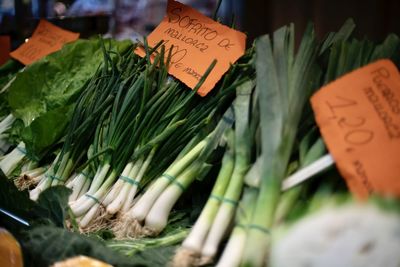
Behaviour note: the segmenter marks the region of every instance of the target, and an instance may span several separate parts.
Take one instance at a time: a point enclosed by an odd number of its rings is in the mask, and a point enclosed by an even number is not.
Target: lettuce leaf
[[[61,50],[47,56],[31,65],[27,66],[23,72],[18,73],[15,80],[10,86],[8,93],[8,102],[13,114],[17,119],[22,120],[25,127],[20,134],[20,136],[27,146],[27,151],[32,158],[38,159],[49,145],[53,144],[62,136],[70,118],[72,108],[75,101],[84,87],[85,83],[93,76],[103,60],[102,42],[105,42],[106,48],[121,54],[128,49],[132,45],[130,41],[119,42],[114,40],[109,40],[93,39],[91,40],[81,40],[65,45]]]
[[[81,40],[65,45],[61,50],[47,56],[31,65],[27,66],[23,72],[17,74],[15,81],[10,85],[8,100],[15,116],[23,120],[26,127],[39,116],[58,107],[68,105],[77,97],[86,81],[93,76],[103,59],[102,44],[102,39],[95,39],[93,40]],[[118,42],[113,40],[109,40],[112,50],[116,50],[121,53],[130,46],[130,42]]]

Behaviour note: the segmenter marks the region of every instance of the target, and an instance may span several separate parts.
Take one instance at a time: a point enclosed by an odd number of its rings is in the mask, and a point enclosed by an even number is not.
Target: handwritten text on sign
[[[10,53],[11,56],[26,65],[28,65],[42,58],[47,55],[56,51],[60,50],[65,43],[71,42],[77,40],[79,37],[79,33],[71,32],[60,28],[50,23],[45,20],[40,20],[38,25],[29,41],[23,44],[17,49]]]
[[[244,54],[246,37],[245,34],[218,23],[200,13],[192,8],[175,1],[169,0],[167,8],[167,15],[152,33],[148,37],[148,43],[151,48],[163,40],[165,45],[167,56],[172,45],[171,58],[171,62],[169,73],[177,78],[193,89],[201,78],[214,59],[218,59],[216,65],[198,92],[202,96],[206,95],[212,89],[222,76],[237,59]],[[145,55],[144,50],[139,48],[135,52],[141,56]]]
[[[390,60],[380,60],[350,73],[324,87],[312,97],[311,101],[317,123],[329,150],[336,162],[340,172],[345,179],[351,191],[358,197],[364,199],[371,194],[392,195],[400,197],[400,86],[400,75],[395,65]]]

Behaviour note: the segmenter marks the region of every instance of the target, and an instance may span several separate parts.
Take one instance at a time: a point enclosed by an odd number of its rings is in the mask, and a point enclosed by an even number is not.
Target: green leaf
[[[97,239],[92,239],[81,234],[69,232],[70,231],[52,226],[39,226],[27,231],[25,238],[21,241],[25,258],[26,266],[49,266],[54,263],[74,256],[85,255],[108,263],[116,267],[141,266],[152,266],[146,264],[144,260],[139,258],[128,258],[108,248],[101,242]]]
[[[72,191],[64,186],[56,186],[48,189],[41,193],[39,197],[38,202],[39,208],[34,213],[40,218],[46,218],[52,223],[59,227],[63,227],[65,220],[67,216],[69,207],[68,204],[68,198]]]
[[[64,135],[64,131],[70,119],[73,109],[73,105],[66,106],[62,106],[54,110],[49,111],[36,119],[28,126],[23,129],[20,135],[22,140],[25,144],[29,157],[34,159],[38,161],[41,157],[44,151],[49,147],[54,144]]]
[[[168,264],[172,259],[174,255],[176,250],[179,246],[170,246],[166,247],[152,248],[138,253],[135,257],[142,260],[148,264],[148,266],[157,267],[163,267],[168,266]]]
[[[23,65],[17,61],[13,59],[9,59],[7,62],[0,66],[0,92],[6,84],[14,77],[19,70],[23,68]]]
[[[70,104],[77,96],[85,83],[96,71],[103,58],[100,39],[95,40],[81,40],[65,45],[61,50],[49,55],[27,67],[23,72],[18,73],[15,80],[11,85],[9,89],[8,101],[14,115],[18,118],[22,119],[26,127],[39,116],[53,109]],[[124,42],[110,41],[114,50],[121,52],[125,50],[130,46],[130,42]]]
[[[61,186],[52,187],[44,191],[40,196],[38,202],[30,201],[28,191],[19,191],[11,180],[2,177],[0,180],[0,208],[1,208],[21,218],[26,221],[31,225],[50,225],[52,224],[58,226],[63,227],[67,212],[68,206],[68,197],[71,191],[71,190],[65,187]],[[26,228],[25,226],[18,224],[10,218],[8,218],[4,221],[9,222],[13,225],[11,230],[17,233]]]
[[[103,41],[99,39],[93,40],[79,40],[65,46],[59,51],[49,55],[31,65],[27,66],[23,72],[17,74],[15,81],[11,84],[8,94],[8,101],[13,113],[16,118],[22,120],[26,128],[18,133],[26,145],[29,156],[34,159],[39,160],[47,148],[58,141],[64,134],[65,129],[70,120],[74,102],[77,98],[87,82],[94,74],[103,60],[102,43]],[[118,53],[121,53],[131,46],[130,42],[119,42],[110,40],[110,49]]]

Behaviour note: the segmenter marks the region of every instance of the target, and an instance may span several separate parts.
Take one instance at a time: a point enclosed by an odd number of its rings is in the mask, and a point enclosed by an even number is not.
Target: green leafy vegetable
[[[25,71],[17,74],[15,81],[10,85],[8,100],[15,116],[23,120],[25,125],[28,125],[39,116],[58,107],[67,105],[76,98],[86,81],[94,74],[102,60],[103,56],[100,39],[94,40],[79,40],[67,45],[62,49],[26,67]],[[130,42],[122,42],[110,41],[111,45],[116,48],[118,52],[122,52],[130,46]]]
[[[129,258],[113,251],[108,248],[97,239],[93,239],[79,234],[70,232],[64,229],[51,226],[39,226],[27,232],[26,238],[21,242],[25,253],[27,266],[49,266],[55,262],[79,255],[84,255],[98,259],[108,263],[116,267],[141,266],[151,266],[144,263],[146,262],[139,258]]]
[[[64,135],[64,131],[69,121],[73,109],[73,105],[66,106],[62,106],[46,113],[36,119],[28,126],[24,128],[20,131],[20,136],[25,145],[30,157],[38,161],[45,150],[53,145]]]

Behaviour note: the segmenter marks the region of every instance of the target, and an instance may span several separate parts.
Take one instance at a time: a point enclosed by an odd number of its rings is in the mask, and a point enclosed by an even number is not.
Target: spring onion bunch
[[[7,115],[1,124],[1,131],[5,130],[0,136],[0,146],[8,152],[8,144],[19,144],[3,158],[0,164],[8,177],[24,187],[24,182],[30,183],[23,178],[21,174],[33,169],[54,159],[54,154],[62,145],[66,130],[71,118],[74,106],[80,94],[87,86],[87,82],[95,73],[103,57],[103,39],[92,39],[90,40],[79,40],[65,45],[62,49],[43,58],[19,71],[0,92],[1,103],[0,110],[1,116]],[[132,46],[129,41],[120,42],[108,39],[107,44],[112,50],[122,52]],[[0,69],[0,74],[3,74],[3,65]],[[2,76],[0,83],[4,82]]]
[[[155,235],[161,232],[166,225],[169,213],[178,199],[183,194],[193,181],[205,175],[210,167],[207,167],[207,162],[211,155],[216,143],[222,138],[223,133],[222,129],[229,128],[230,123],[228,119],[230,115],[226,113],[224,118],[220,121],[214,131],[209,130],[213,127],[203,128],[201,132],[205,137],[195,135],[193,140],[189,143],[176,159],[166,169],[163,173],[159,173],[160,177],[155,180],[145,191],[131,208],[126,213],[121,216],[122,219],[114,226],[115,232],[118,238],[142,236],[145,235]],[[221,108],[227,105],[222,105],[227,99],[225,95],[227,92],[234,93],[237,86],[248,80],[252,72],[251,66],[247,62],[252,53],[249,53],[238,63],[231,68],[214,90],[212,94],[203,99],[201,105],[197,112],[197,108],[192,108],[191,114],[188,118],[188,123],[202,116],[208,121],[209,126],[214,125],[218,120]],[[196,113],[197,115],[191,116]]]
[[[86,152],[94,136],[96,126],[102,118],[101,115],[110,110],[112,102],[116,94],[119,85],[116,84],[119,74],[116,66],[117,62],[112,60],[104,50],[104,63],[102,68],[98,70],[96,74],[87,82],[83,92],[78,99],[75,106],[72,117],[63,146],[53,163],[44,175],[44,177],[37,186],[36,188],[30,191],[30,195],[31,199],[36,200],[41,192],[47,188],[59,184],[63,184],[70,176],[72,172]]]
[[[122,208],[126,209],[130,207],[139,185],[153,159],[157,158],[155,154],[164,146],[171,151],[177,146],[178,147],[191,136],[184,137],[173,145],[166,140],[178,132],[177,130],[185,131],[188,126],[197,127],[189,122],[185,128],[191,105],[195,111],[196,94],[179,86],[177,82],[167,80],[167,66],[163,65],[163,52],[155,57],[153,64],[148,62],[145,71],[139,71],[127,93],[118,94],[114,102],[112,110],[105,124],[99,126],[93,147],[103,147],[97,150],[103,154],[98,158],[100,163],[95,176],[87,193],[82,196],[71,204],[72,210],[76,216],[84,216],[80,221],[80,226],[85,228],[99,210],[100,198],[108,214],[112,215]],[[119,174],[118,181],[114,182]],[[106,151],[111,146],[112,150]],[[200,118],[199,123],[203,122]]]

